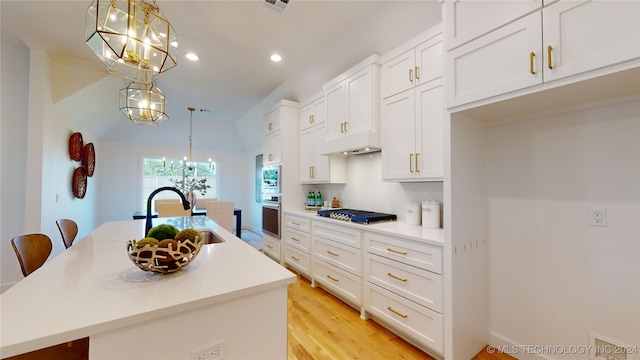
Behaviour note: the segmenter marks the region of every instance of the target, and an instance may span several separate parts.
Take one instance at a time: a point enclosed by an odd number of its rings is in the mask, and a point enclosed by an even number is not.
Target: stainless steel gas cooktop
[[[398,217],[393,214],[380,213],[362,210],[344,209],[329,209],[325,210],[318,210],[317,214],[322,217],[326,217],[338,220],[347,221],[363,224],[370,224],[388,221],[395,221]]]

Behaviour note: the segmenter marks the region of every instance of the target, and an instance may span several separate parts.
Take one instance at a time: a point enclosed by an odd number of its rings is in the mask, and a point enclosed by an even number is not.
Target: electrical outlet
[[[604,208],[591,208],[590,211],[589,225],[591,226],[595,226],[606,227],[607,225],[607,220],[606,209]]]
[[[224,357],[224,341],[221,341],[205,348],[194,351],[193,350],[190,357],[194,360],[222,360]]]

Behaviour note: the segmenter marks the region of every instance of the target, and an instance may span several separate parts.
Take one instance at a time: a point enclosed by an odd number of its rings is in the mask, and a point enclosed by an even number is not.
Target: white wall
[[[587,345],[590,331],[630,345],[640,345],[640,227],[640,102],[636,101],[564,113],[528,121],[487,128],[486,144],[487,208],[488,214],[490,285],[490,329],[494,341],[521,344],[562,344]],[[588,226],[589,210],[592,206],[606,208],[608,227]],[[550,358],[569,358],[549,354]]]
[[[147,201],[143,198],[141,186],[142,177],[141,166],[144,158],[182,158],[188,150],[188,142],[185,138],[185,147],[171,147],[143,144],[106,141],[100,141],[100,151],[97,155],[96,169],[99,173],[100,191],[97,198],[97,220],[99,224],[109,221],[131,220],[134,212],[142,209],[142,204]],[[218,192],[217,196],[219,200],[234,200],[234,206],[243,210],[248,207],[248,201],[254,199],[247,192],[248,177],[253,178],[253,173],[248,173],[245,165],[247,161],[247,156],[245,152],[235,152],[213,151],[193,148],[193,160],[205,162],[210,158],[218,165]],[[243,213],[243,224],[245,218]]]
[[[76,131],[82,132],[86,143],[95,140],[88,129],[73,128],[69,117],[56,107],[52,94],[57,85],[53,79],[59,64],[53,63],[40,44],[32,43],[28,46],[14,39],[3,38],[2,43],[2,156],[2,174],[15,174],[2,183],[1,251],[2,291],[23,278],[10,242],[13,237],[28,233],[44,233],[52,239],[53,249],[49,261],[65,249],[55,222],[58,218],[71,218],[79,224],[78,240],[95,228],[94,203],[97,182],[91,177],[85,199],[76,199],[71,193],[71,175],[78,163],[70,160],[68,150],[69,135]],[[101,151],[96,145],[96,152]]]

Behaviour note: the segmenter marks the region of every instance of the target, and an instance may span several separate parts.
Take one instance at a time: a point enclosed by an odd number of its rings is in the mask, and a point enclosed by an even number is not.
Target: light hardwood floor
[[[360,359],[364,360],[391,359],[395,360],[404,359],[408,360],[415,359],[432,360],[433,358],[372,320],[361,320],[358,311],[347,305],[319,287],[312,288],[309,281],[303,277],[298,276],[298,281],[288,287],[288,360],[313,360],[328,359],[337,360]],[[491,354],[482,348],[472,360],[510,360],[514,358],[499,354]]]

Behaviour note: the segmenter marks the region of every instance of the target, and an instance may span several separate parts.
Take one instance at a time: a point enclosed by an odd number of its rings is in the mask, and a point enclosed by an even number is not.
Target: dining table
[[[239,238],[241,238],[242,209],[234,208],[235,224],[235,235]],[[133,220],[146,219],[146,211],[142,210],[134,211],[133,216]],[[192,212],[192,216],[206,216],[206,208],[195,208]],[[152,218],[158,218],[158,211],[152,211]]]
[[[130,240],[143,238],[146,222],[138,220],[105,222],[0,295],[0,331],[0,358],[4,359],[80,339],[89,339],[87,359],[95,360],[134,359],[185,359],[206,358],[208,349],[215,347],[223,359],[283,359],[287,357],[287,285],[296,281],[296,276],[207,217],[153,218],[153,225],[167,224],[214,233],[217,242],[203,245],[193,261],[176,272],[166,274],[144,271],[137,267],[128,256],[127,245]]]

